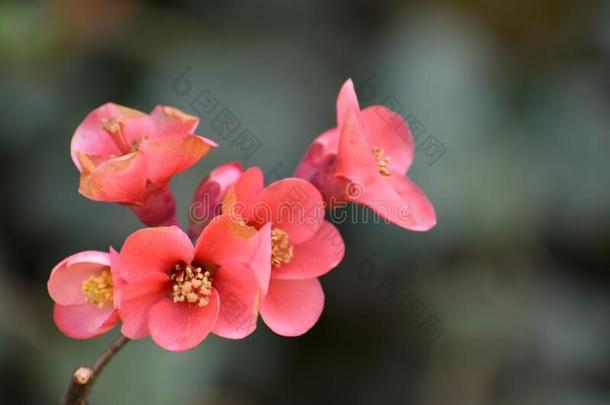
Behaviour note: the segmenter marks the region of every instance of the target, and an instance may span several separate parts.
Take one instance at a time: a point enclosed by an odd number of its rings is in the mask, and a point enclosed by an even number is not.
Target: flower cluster
[[[199,120],[172,107],[158,106],[149,114],[111,103],[106,104],[92,111],[77,128],[71,142],[71,156],[81,175],[79,192],[90,200],[112,202],[128,206],[147,227],[129,235],[120,250],[79,252],[63,260],[51,271],[47,290],[55,303],[53,320],[66,336],[83,339],[101,335],[121,322],[121,333],[132,340],[149,336],[157,344],[167,350],[178,351],[191,349],[203,341],[209,333],[232,339],[244,339],[256,329],[259,312],[265,324],[278,335],[299,336],[311,329],[319,319],[324,305],[324,292],[318,278],[336,267],[343,259],[345,247],[338,229],[325,218],[326,210],[348,202],[363,204],[395,224],[411,230],[424,231],[434,227],[436,220],[434,209],[423,192],[404,175],[413,160],[413,142],[408,126],[400,116],[380,105],[360,110],[352,82],[348,80],[341,89],[337,102],[337,127],[327,130],[315,139],[296,170],[295,177],[282,179],[265,186],[263,173],[257,166],[244,170],[238,162],[231,162],[214,169],[197,187],[189,215],[191,221],[186,232],[181,229],[176,216],[176,203],[168,184],[173,176],[191,167],[217,145],[213,141],[194,134]],[[403,207],[395,211],[386,207]]]

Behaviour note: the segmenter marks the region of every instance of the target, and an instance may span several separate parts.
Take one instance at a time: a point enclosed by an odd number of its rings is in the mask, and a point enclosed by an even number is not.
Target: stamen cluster
[[[273,267],[278,268],[284,263],[289,264],[293,256],[294,252],[294,248],[289,242],[289,238],[288,234],[284,231],[278,228],[274,228],[271,233],[272,251],[272,259],[271,259]]]
[[[102,272],[92,275],[82,283],[81,290],[88,302],[92,303],[101,308],[108,302],[112,302],[113,298],[113,282],[111,273],[109,269],[102,270]]]
[[[384,149],[379,147],[372,147],[373,154],[378,162],[379,170],[380,174],[387,177],[391,175],[391,173],[387,166],[390,162],[391,158],[388,156],[384,156]]]
[[[209,304],[209,296],[212,290],[212,282],[211,273],[203,268],[190,265],[177,264],[174,270],[170,276],[170,279],[173,283],[171,293],[172,298],[175,303],[186,302],[193,304],[197,304],[200,308]]]

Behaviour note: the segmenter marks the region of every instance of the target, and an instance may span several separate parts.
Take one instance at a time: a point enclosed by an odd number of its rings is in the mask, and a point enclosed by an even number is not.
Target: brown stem
[[[86,405],[89,392],[91,387],[99,375],[110,361],[130,339],[121,335],[109,345],[106,349],[95,361],[91,367],[87,366],[79,367],[73,374],[69,384],[61,400],[60,405]]]

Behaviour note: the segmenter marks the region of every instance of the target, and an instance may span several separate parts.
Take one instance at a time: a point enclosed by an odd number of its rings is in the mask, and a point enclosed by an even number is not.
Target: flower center
[[[81,290],[83,294],[86,298],[87,302],[94,304],[101,308],[104,307],[107,302],[112,302],[113,298],[113,285],[111,271],[107,268],[100,272],[91,276],[82,283]]]
[[[204,268],[191,265],[176,264],[174,271],[170,274],[170,279],[173,283],[171,293],[172,298],[175,303],[186,302],[192,304],[196,304],[200,307],[208,306],[210,296],[212,289],[212,282],[211,273]]]
[[[376,159],[378,163],[379,171],[380,174],[388,178],[391,174],[390,170],[388,169],[388,165],[391,159],[389,156],[384,156],[384,149],[379,147],[373,147],[372,150],[373,154]]]
[[[109,119],[107,118],[102,118],[101,121],[102,128],[107,132],[121,152],[121,153],[125,154],[133,152],[133,145],[129,145],[126,138],[123,130],[124,126],[124,121],[119,117],[114,117]]]
[[[289,243],[289,238],[288,234],[284,231],[278,228],[274,228],[271,233],[272,251],[272,256],[271,260],[273,267],[278,268],[284,263],[289,264],[293,256],[294,251],[294,247]]]

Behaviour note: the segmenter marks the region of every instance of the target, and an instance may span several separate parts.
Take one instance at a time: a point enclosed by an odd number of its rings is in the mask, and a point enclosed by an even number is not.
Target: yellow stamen
[[[83,282],[81,288],[82,293],[85,295],[87,302],[95,304],[102,309],[108,302],[112,302],[113,298],[113,286],[112,277],[109,267],[98,273],[93,275]]]
[[[201,267],[197,267],[190,265],[185,265],[177,264],[174,270],[170,276],[170,280],[173,282],[171,294],[172,298],[175,303],[186,302],[192,304],[196,304],[200,307],[208,306],[210,296],[212,289],[212,282],[211,273]]]
[[[284,231],[278,228],[274,228],[271,233],[272,249],[272,258],[271,260],[273,267],[278,268],[284,263],[289,264],[293,256],[294,252],[294,248],[289,242],[289,238],[288,234]]]
[[[377,160],[380,174],[386,177],[390,176],[391,172],[388,167],[391,159],[389,156],[384,156],[384,152],[383,148],[377,147],[373,147],[372,150],[374,156]]]

